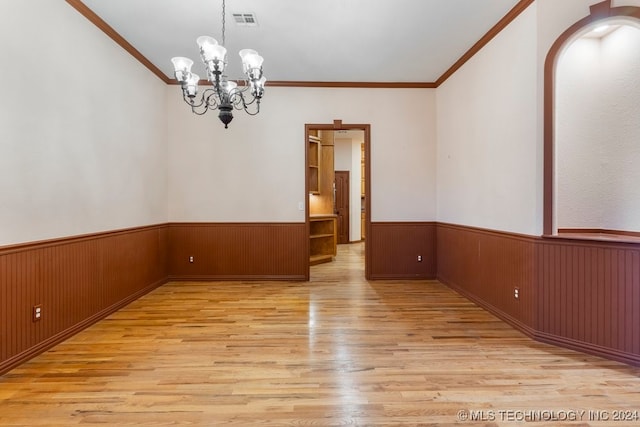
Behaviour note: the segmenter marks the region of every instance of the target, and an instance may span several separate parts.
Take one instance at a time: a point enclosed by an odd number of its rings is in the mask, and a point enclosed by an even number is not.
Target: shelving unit
[[[309,135],[308,142],[308,148],[309,192],[311,194],[319,194],[320,190],[320,155],[321,139],[315,136]]]
[[[331,262],[337,253],[337,238],[336,215],[315,215],[310,217],[310,265],[314,265],[326,262]]]

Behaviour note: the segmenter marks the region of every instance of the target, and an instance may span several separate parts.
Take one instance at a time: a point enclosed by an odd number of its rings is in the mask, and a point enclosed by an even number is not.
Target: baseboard
[[[306,277],[303,275],[170,275],[168,279],[169,282],[176,281],[305,281]]]
[[[371,275],[371,280],[436,280],[437,278],[436,276],[429,274],[423,275],[401,274],[386,274],[376,273]]]
[[[570,349],[613,360],[640,367],[640,355],[621,351],[614,349],[587,343],[560,336],[555,335],[542,332],[536,331],[533,338],[541,342]]]

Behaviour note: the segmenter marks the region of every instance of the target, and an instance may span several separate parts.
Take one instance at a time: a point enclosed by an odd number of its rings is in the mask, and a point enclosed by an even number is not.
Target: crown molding
[[[457,61],[435,82],[436,87],[440,86],[469,60],[493,39],[497,35],[519,16],[522,12],[528,8],[535,0],[521,0],[497,23]]]
[[[133,46],[80,0],[65,0],[70,5],[102,31],[146,67],[159,78],[166,83],[170,83],[170,79],[158,68]]]

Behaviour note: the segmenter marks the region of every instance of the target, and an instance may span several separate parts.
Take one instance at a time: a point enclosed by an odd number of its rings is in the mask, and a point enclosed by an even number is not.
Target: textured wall
[[[640,181],[640,143],[640,59],[640,21],[637,27],[626,25],[601,39],[583,38],[574,41],[564,52],[557,65],[556,102],[556,219],[558,228],[595,228],[619,230],[640,230],[640,197],[636,183]]]

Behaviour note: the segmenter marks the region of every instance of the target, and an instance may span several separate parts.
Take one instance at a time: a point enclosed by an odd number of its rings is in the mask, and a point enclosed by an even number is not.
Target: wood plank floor
[[[438,426],[457,425],[480,426],[638,426],[640,406],[640,369],[535,342],[436,281],[402,281],[366,282],[362,270],[362,244],[340,246],[337,262],[312,267],[311,283],[249,282],[172,282],[158,289],[47,352],[0,377],[0,425],[32,426],[109,425],[285,426]],[[614,420],[619,415],[628,416],[628,422]]]

